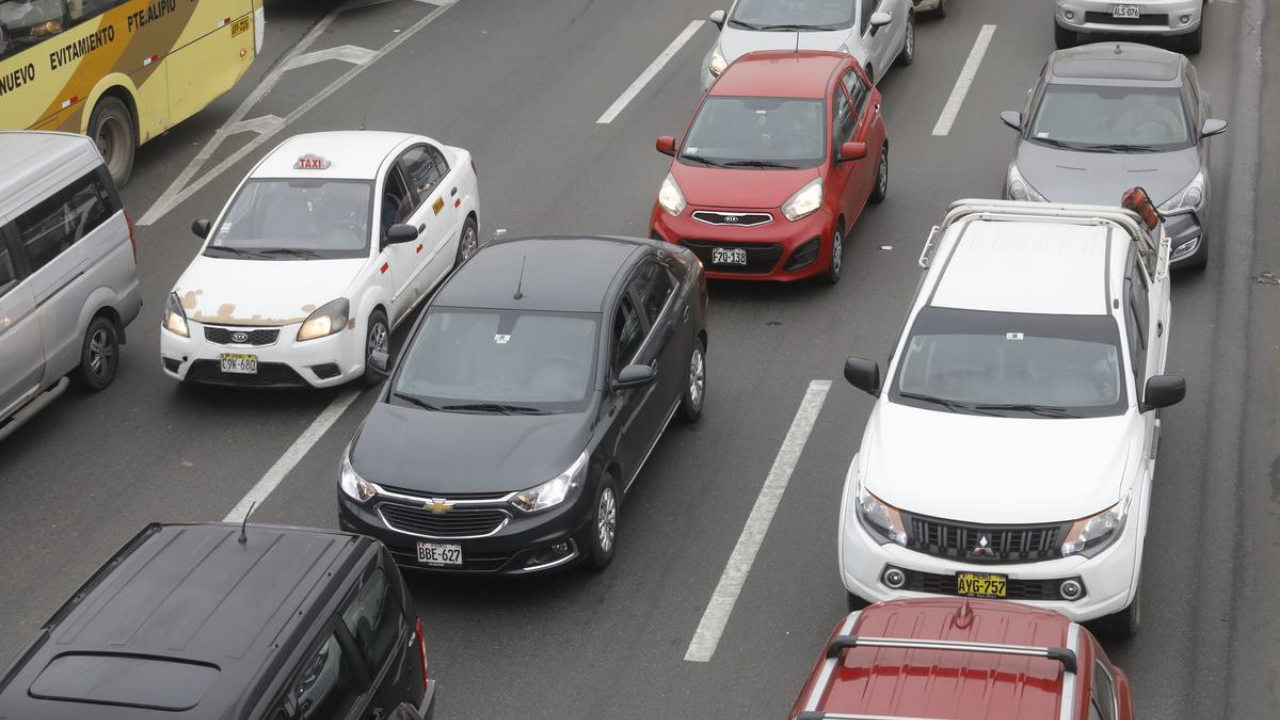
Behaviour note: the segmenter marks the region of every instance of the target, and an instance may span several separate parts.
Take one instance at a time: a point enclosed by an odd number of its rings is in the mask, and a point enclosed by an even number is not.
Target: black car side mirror
[[[1145,412],[1174,405],[1183,400],[1186,393],[1186,384],[1183,377],[1170,375],[1158,375],[1150,378],[1147,382],[1140,407],[1141,412]]]
[[[387,716],[387,720],[424,720],[413,706],[406,702],[401,704],[397,707]]]
[[[709,17],[710,22],[717,26],[717,28],[723,29],[726,19],[726,13],[722,10],[716,10],[711,13]]]
[[[389,373],[390,357],[386,351],[375,351],[369,355],[367,363],[372,370],[378,375],[383,378],[387,377]]]
[[[1020,112],[1016,111],[1002,111],[999,117],[1004,124],[1012,129],[1020,131],[1022,128],[1022,117]]]
[[[419,233],[416,227],[408,224],[393,224],[387,232],[386,241],[387,245],[408,243],[417,239]]]
[[[634,364],[624,367],[613,382],[612,387],[614,391],[638,388],[651,384],[656,378],[656,371],[651,365]]]
[[[207,239],[211,229],[211,221],[207,219],[197,219],[192,224],[191,229],[194,234],[203,240]]]
[[[844,377],[853,386],[864,391],[873,396],[879,397],[881,390],[880,368],[875,361],[863,358],[852,357],[847,359],[844,368]]]
[[[1211,119],[1206,120],[1202,127],[1201,134],[1202,138],[1210,137],[1224,133],[1227,129],[1228,125],[1227,121],[1219,119]]]

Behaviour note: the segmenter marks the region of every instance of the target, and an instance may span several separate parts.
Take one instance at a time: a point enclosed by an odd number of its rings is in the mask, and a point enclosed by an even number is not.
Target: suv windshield
[[[1009,313],[928,307],[921,311],[913,325],[891,388],[892,401],[924,408],[999,415],[1041,417],[1096,417],[1121,414],[1127,409],[1117,325],[1111,317]]]
[[[228,209],[221,224],[213,234],[204,254],[209,257],[295,260],[366,257],[370,237],[372,182],[357,180],[259,179],[246,182]]]
[[[836,30],[852,26],[855,3],[850,0],[739,0],[728,22],[730,26],[752,30],[802,31],[807,30]]]
[[[1104,151],[1162,151],[1183,149],[1195,145],[1186,112],[1178,88],[1140,87],[1094,87],[1074,85],[1051,84],[1046,87],[1028,134],[1030,141],[1081,150]]]
[[[579,409],[584,403],[593,383],[598,334],[598,318],[596,314],[431,307],[398,369],[392,388],[392,399],[428,409],[528,414]]]
[[[778,98],[746,97],[711,97],[704,102],[688,133],[680,159],[695,163],[734,167],[767,167],[804,168],[818,166],[826,157],[824,101]]]

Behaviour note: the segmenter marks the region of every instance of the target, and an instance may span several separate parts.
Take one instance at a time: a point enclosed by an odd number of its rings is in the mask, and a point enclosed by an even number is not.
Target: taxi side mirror
[[[208,238],[211,228],[211,221],[207,219],[197,219],[192,224],[191,229],[194,234],[203,240]]]
[[[387,232],[386,241],[386,245],[401,244],[411,242],[417,239],[419,234],[416,227],[408,224],[400,223],[391,226]]]

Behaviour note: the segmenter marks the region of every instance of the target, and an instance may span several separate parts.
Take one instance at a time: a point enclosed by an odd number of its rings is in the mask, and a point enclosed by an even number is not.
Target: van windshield
[[[368,253],[372,207],[372,182],[354,180],[275,179],[257,179],[246,182],[228,208],[220,225],[212,235],[204,254],[210,257],[267,260],[298,260],[365,257]]]

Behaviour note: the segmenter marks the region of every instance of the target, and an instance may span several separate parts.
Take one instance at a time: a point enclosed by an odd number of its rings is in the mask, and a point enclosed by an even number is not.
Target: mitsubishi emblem
[[[977,557],[995,557],[995,552],[990,546],[990,535],[987,533],[982,533],[977,544],[971,552],[971,555]]]
[[[423,508],[435,514],[443,514],[454,508],[454,503],[442,498],[432,498],[424,501]]]

